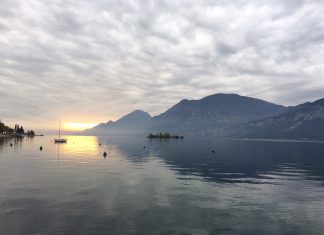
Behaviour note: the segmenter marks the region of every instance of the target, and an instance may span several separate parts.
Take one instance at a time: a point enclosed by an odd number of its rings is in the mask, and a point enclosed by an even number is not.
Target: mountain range
[[[252,122],[242,125],[234,131],[231,135],[242,138],[268,138],[295,139],[324,139],[324,99],[321,99],[314,102],[309,102],[296,106],[292,107],[288,107],[285,111],[277,115],[260,120]]]
[[[324,99],[306,103],[300,105],[287,107],[275,104],[262,100],[235,94],[214,94],[198,100],[190,100],[184,99],[167,110],[162,114],[152,117],[146,112],[139,110],[130,113],[114,122],[101,123],[93,128],[84,131],[85,134],[99,135],[114,134],[138,134],[145,135],[151,132],[167,132],[186,136],[205,137],[240,138],[263,138],[286,139],[324,139]]]

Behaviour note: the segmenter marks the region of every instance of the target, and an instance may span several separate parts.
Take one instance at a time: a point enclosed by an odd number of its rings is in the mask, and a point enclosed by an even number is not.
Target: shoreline
[[[303,142],[308,143],[306,142],[320,143],[324,143],[324,139],[274,139],[268,138],[270,139],[264,138],[231,138],[211,137],[192,137],[188,136],[190,137],[186,137],[186,139],[190,139],[211,140],[221,140],[242,141],[250,141],[271,142],[298,142],[302,143]],[[67,136],[81,136],[110,137],[139,137],[136,135],[86,135],[76,134],[72,134],[70,135],[64,135]],[[18,137],[37,137],[35,136],[41,137],[46,135],[38,135],[30,136],[26,135],[16,136],[13,134],[6,134],[0,133],[0,137],[13,137],[11,138]],[[174,136],[168,138],[162,137],[155,137],[141,136],[142,138],[151,139],[185,139],[183,138],[178,138],[172,137]],[[48,135],[51,136],[53,135]]]
[[[30,137],[41,136],[45,136],[41,134],[39,135],[35,135],[31,136],[26,134],[23,135],[9,134],[0,133],[0,137]]]
[[[234,138],[214,137],[192,137],[188,136],[188,137],[182,139],[189,139],[212,140],[223,140],[242,141],[255,141],[274,142],[313,142],[324,143],[324,139],[274,139],[268,138],[270,139],[264,138]],[[148,136],[142,135],[144,136],[134,135],[128,135],[126,134],[122,135],[123,134],[117,135],[101,134],[97,135],[79,134],[74,134],[70,135],[63,135],[66,136],[85,136],[104,137],[113,137],[111,138],[119,137],[117,138],[123,137],[132,138],[132,137],[148,139],[169,139],[167,138],[148,138]],[[54,135],[48,135],[51,136],[56,136]],[[183,138],[178,138],[181,139]]]

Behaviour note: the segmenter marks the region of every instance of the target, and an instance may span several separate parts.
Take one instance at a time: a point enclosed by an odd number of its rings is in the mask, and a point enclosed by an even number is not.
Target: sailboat
[[[61,138],[60,135],[60,129],[61,121],[59,121],[59,138],[55,139],[54,140],[55,143],[66,143],[67,141],[67,139]]]

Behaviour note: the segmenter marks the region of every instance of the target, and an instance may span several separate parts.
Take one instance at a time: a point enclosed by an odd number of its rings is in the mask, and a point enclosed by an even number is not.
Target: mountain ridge
[[[284,138],[295,139],[324,139],[324,98],[315,101],[287,107],[271,103],[260,99],[234,94],[230,94],[218,93],[195,100],[183,99],[160,114],[152,117],[149,113],[141,110],[136,110],[122,117],[114,122],[101,123],[95,127],[84,132],[86,134],[140,134],[145,136],[150,132],[168,132],[172,134],[199,137],[243,138],[275,138],[280,139]]]
[[[214,128],[227,128],[230,126],[236,125],[240,123],[251,121],[276,114],[284,110],[285,106],[278,105],[262,100],[235,94],[227,94],[220,93],[212,95],[196,100],[190,100],[184,99],[179,102],[164,112],[152,118],[150,128],[151,131],[166,132],[170,132],[175,131],[184,133],[185,132],[203,132],[204,129],[210,129],[211,125]]]
[[[140,129],[143,129],[147,123],[151,118],[150,114],[144,111],[140,110],[135,110],[130,113],[123,116],[114,122],[114,121],[110,120],[106,123],[101,123],[94,127],[90,129],[85,130],[84,133],[87,134],[102,134],[113,133],[115,134],[132,133],[132,134],[140,132]]]
[[[242,137],[247,138],[264,138],[287,139],[324,139],[324,98],[312,102],[308,102],[292,107],[288,107],[286,111],[280,114],[273,117],[269,117],[255,122],[248,123],[247,125],[243,125],[233,132],[230,136]]]

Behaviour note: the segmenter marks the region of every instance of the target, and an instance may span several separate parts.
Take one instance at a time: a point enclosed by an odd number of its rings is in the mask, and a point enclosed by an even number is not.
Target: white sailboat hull
[[[66,143],[67,141],[67,139],[61,138],[60,137],[60,131],[61,119],[59,122],[59,138],[55,139],[54,138],[54,143]]]

